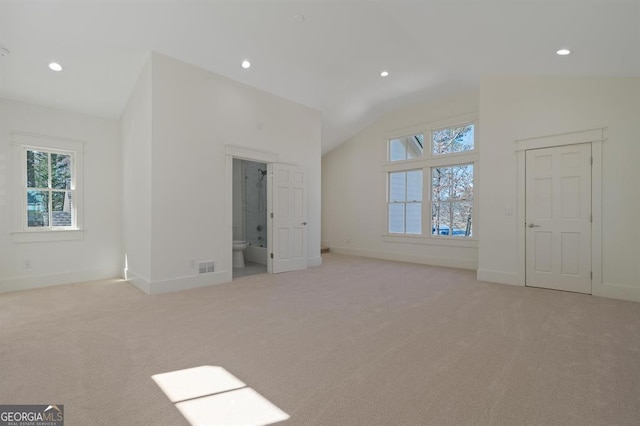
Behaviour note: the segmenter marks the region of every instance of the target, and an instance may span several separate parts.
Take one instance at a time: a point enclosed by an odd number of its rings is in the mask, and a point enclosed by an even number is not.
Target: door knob
[[[530,223],[527,225],[529,228],[540,227],[540,225],[536,225],[532,223]]]

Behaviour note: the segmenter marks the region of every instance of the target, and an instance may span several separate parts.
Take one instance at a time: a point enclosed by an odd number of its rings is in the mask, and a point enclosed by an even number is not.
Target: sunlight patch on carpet
[[[192,368],[154,375],[152,378],[163,391],[169,399],[173,403],[204,396],[241,388],[247,385],[238,379],[223,368],[218,366],[200,366]]]
[[[193,425],[266,425],[289,419],[288,415],[250,387],[177,403],[176,406],[188,421]]]
[[[178,409],[191,425],[266,425],[287,420],[290,416],[223,368],[218,366],[200,366],[192,368],[154,375],[152,378],[169,399]]]

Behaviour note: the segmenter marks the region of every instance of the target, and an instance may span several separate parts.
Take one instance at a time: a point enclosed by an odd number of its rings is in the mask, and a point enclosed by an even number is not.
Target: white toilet
[[[244,268],[245,266],[243,254],[243,250],[246,249],[247,245],[246,241],[234,240],[232,245],[233,253],[233,257],[232,264],[233,268]]]

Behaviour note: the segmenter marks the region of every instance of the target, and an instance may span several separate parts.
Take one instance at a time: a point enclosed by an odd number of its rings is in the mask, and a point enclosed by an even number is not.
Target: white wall
[[[146,63],[131,95],[121,119],[122,161],[122,191],[123,207],[122,211],[123,223],[122,231],[123,249],[123,254],[127,259],[127,278],[132,282],[139,280],[149,283],[151,275],[151,200],[152,116],[151,101],[152,97],[151,88],[151,60],[149,59]]]
[[[151,57],[152,140],[151,145],[151,208],[149,218],[152,238],[150,278],[141,288],[152,293],[206,285],[231,280],[231,251],[232,219],[228,213],[232,198],[226,199],[231,180],[227,178],[225,145],[230,144],[276,154],[280,162],[302,165],[307,170],[309,201],[308,253],[311,265],[320,263],[320,136],[321,118],[319,112],[162,55],[153,53]],[[216,273],[199,276],[191,265],[191,260],[216,262]]]
[[[516,283],[518,259],[517,244],[518,225],[515,210],[517,203],[517,162],[515,148],[516,140],[606,127],[607,138],[603,145],[603,198],[602,205],[603,257],[602,261],[603,283],[593,283],[594,294],[640,300],[640,227],[637,222],[640,215],[640,166],[640,133],[637,128],[640,121],[640,79],[626,78],[530,77],[513,77],[502,76],[482,78],[480,92],[480,134],[482,146],[480,153],[480,181],[481,185],[480,212],[481,233],[478,278],[508,283]],[[507,205],[514,208],[514,216],[504,216]]]
[[[466,247],[390,242],[384,241],[382,234],[386,232],[386,175],[381,168],[387,161],[387,137],[394,131],[402,133],[403,129],[478,112],[478,93],[467,93],[399,110],[387,115],[346,142],[322,157],[322,243],[335,252],[381,258],[475,269],[477,265],[477,241]],[[480,151],[484,147],[480,139]]]
[[[0,99],[0,291],[8,291],[121,276],[121,242],[120,237],[121,179],[119,129],[117,121],[98,118],[85,115]],[[84,229],[83,240],[71,241],[14,243],[11,237],[14,211],[12,196],[17,186],[18,164],[13,164],[11,131],[35,134],[59,138],[85,141],[84,158]],[[24,269],[25,260],[30,261],[31,269]]]

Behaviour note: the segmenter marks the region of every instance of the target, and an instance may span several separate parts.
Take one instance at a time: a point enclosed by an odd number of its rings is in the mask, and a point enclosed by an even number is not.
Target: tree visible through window
[[[473,183],[473,164],[432,168],[432,235],[472,236]]]
[[[26,153],[26,192],[27,214],[27,227],[36,228],[70,227],[74,226],[72,175],[73,165],[73,156],[69,153],[61,153],[40,151],[28,149]]]
[[[432,154],[436,156],[460,152],[469,151],[474,149],[474,124],[469,124],[463,126],[438,130],[433,132],[432,143]]]

